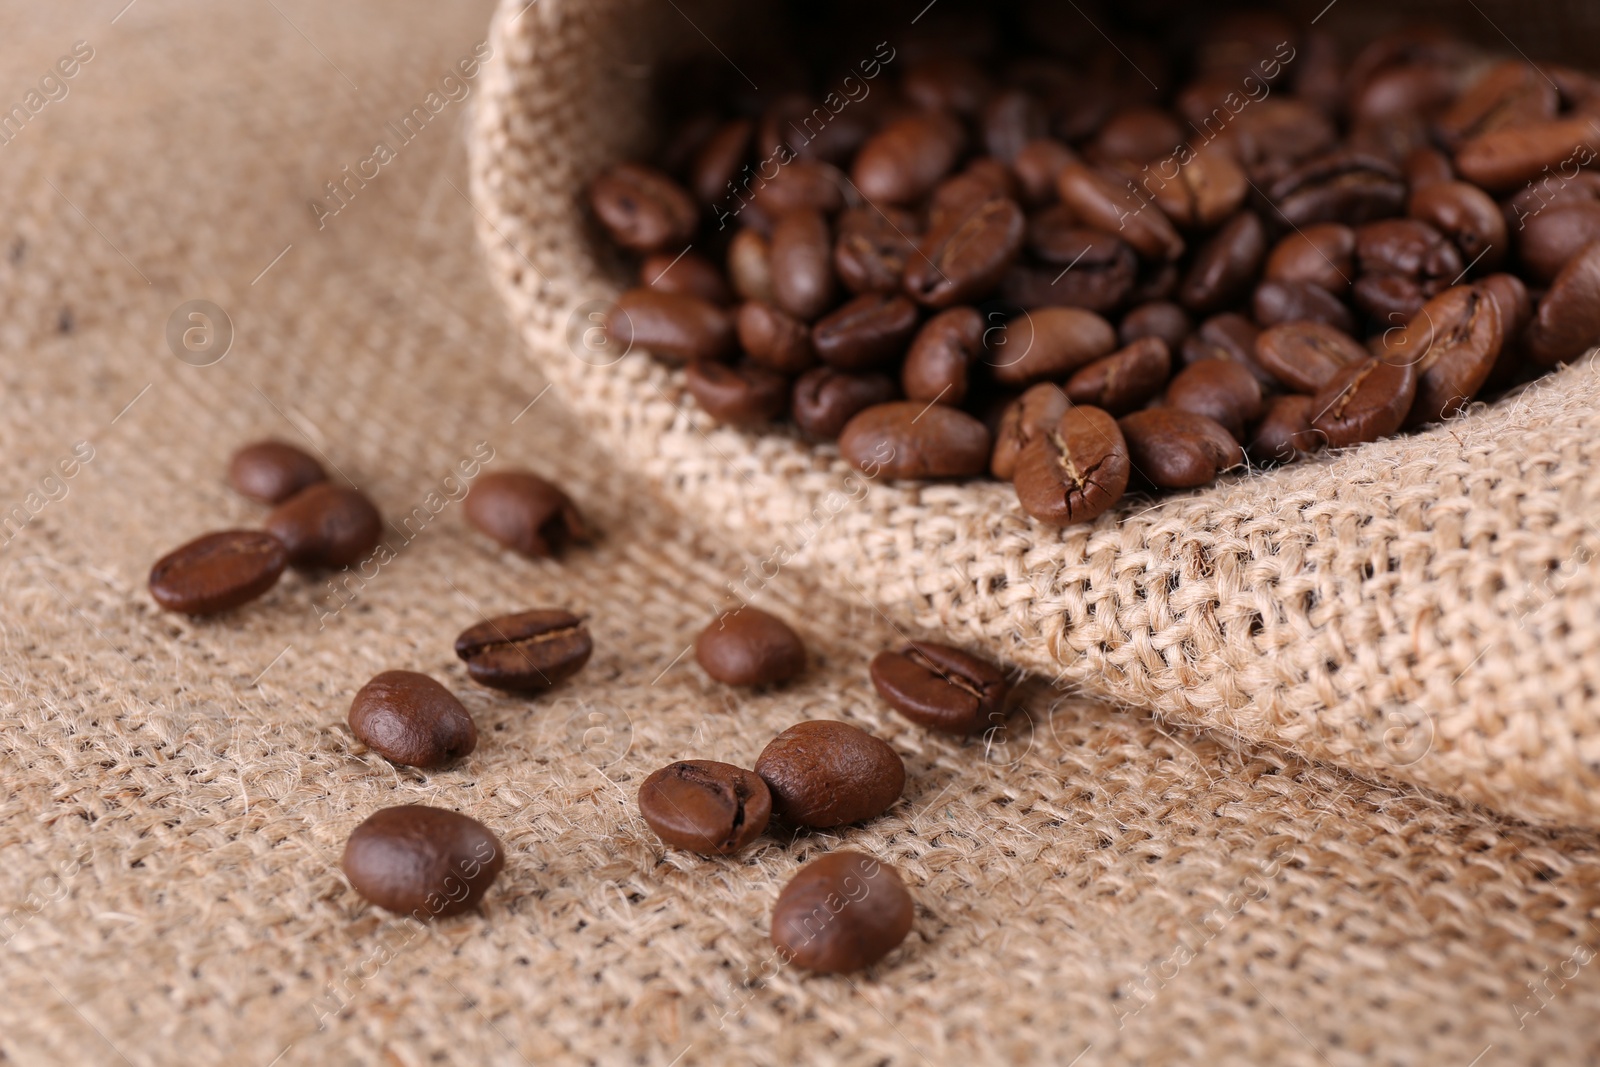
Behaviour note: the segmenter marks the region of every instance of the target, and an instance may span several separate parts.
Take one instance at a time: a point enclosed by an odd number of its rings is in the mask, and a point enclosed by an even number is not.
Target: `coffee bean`
[[[729,314],[723,309],[697,297],[636,287],[623,293],[607,315],[605,325],[607,339],[615,344],[618,351],[627,352],[636,347],[669,364],[679,364],[696,360],[725,358],[733,349],[734,333]]]
[[[1131,467],[1158,488],[1179,489],[1195,488],[1209,484],[1222,472],[1243,463],[1243,452],[1234,436],[1222,425],[1203,415],[1173,408],[1156,408],[1132,413],[1117,422],[1125,439]]]
[[[1119,330],[1119,341],[1125,346],[1147,337],[1155,337],[1164,341],[1171,352],[1177,350],[1189,335],[1193,328],[1188,315],[1179,305],[1171,302],[1156,301],[1140,305],[1127,313],[1122,320]]]
[[[1201,313],[1217,311],[1235,302],[1249,290],[1257,275],[1267,252],[1266,230],[1259,217],[1247,210],[1235,216],[1212,237],[1199,247],[1178,291],[1179,300],[1186,308]]]
[[[1537,314],[1528,331],[1527,344],[1529,354],[1539,365],[1547,367],[1574,361],[1600,342],[1600,243],[1592,244],[1564,267],[1538,306]]]
[[[891,478],[926,478],[968,477],[982,473],[988,466],[992,442],[988,428],[970,415],[949,406],[912,401],[898,401],[867,408],[851,418],[839,436],[840,453],[849,463],[869,474],[883,474]]]
[[[693,252],[682,252],[678,254],[657,253],[644,257],[639,270],[639,286],[664,293],[690,296],[718,306],[725,306],[733,302],[732,293],[727,282],[714,264],[703,256]]]
[[[780,418],[787,409],[791,388],[789,378],[751,362],[736,366],[710,361],[698,361],[689,365],[685,380],[686,388],[701,408],[719,422],[742,427],[758,427]]]
[[[1041,270],[1025,265],[1014,265],[1002,282],[1002,297],[1006,302],[1028,308],[1052,306],[1076,307],[1102,314],[1109,313],[1125,303],[1134,289],[1138,274],[1138,261],[1131,247],[1115,236],[1084,228],[1074,227],[1048,237],[1051,242],[1048,253],[1051,257],[1066,256],[1059,269],[1054,266]]]
[[[388,911],[420,920],[448,917],[475,908],[504,866],[504,850],[496,836],[478,821],[453,811],[422,805],[403,805],[380,809],[355,828],[345,846],[341,866],[352,887],[366,900]]]
[[[755,125],[750,119],[734,119],[723,124],[714,131],[695,155],[688,174],[689,186],[699,203],[716,206],[730,195],[732,185],[748,157]]]
[[[972,161],[954,178],[948,179],[937,188],[930,202],[929,215],[931,221],[941,212],[960,209],[967,199],[970,190],[981,189],[985,191],[985,198],[999,197],[1016,201],[1020,195],[1020,186],[1008,167],[997,159],[981,157]]]
[[[1496,65],[1460,94],[1435,121],[1435,128],[1445,144],[1454,147],[1469,139],[1491,131],[1544,121],[1556,117],[1560,98],[1555,87],[1542,71],[1527,63],[1511,60]]]
[[[641,815],[665,845],[705,855],[728,855],[743,849],[763,833],[771,816],[771,796],[765,781],[751,771],[725,763],[703,760],[690,760],[673,763],[652,773],[643,783],[637,796]]]
[[[288,562],[285,546],[271,533],[248,530],[227,530],[208,534],[187,543],[158,560],[149,574],[149,588],[153,598],[162,609],[198,616],[217,614],[237,607],[264,594],[275,584]]]
[[[770,243],[767,237],[754,229],[745,228],[737,231],[729,242],[727,257],[729,281],[737,295],[745,301],[773,304],[775,300],[770,259]]]
[[[1017,158],[1028,145],[1048,133],[1049,115],[1045,108],[1029,93],[1022,89],[1008,89],[997,93],[984,108],[980,125],[983,144],[990,156],[1004,163],[1014,165]]]
[[[470,491],[464,505],[465,518],[481,531],[503,546],[530,558],[543,558],[558,554],[570,543],[585,540],[587,536],[583,521],[572,502],[562,490],[549,481],[527,471],[503,471],[483,474]]]
[[[1144,259],[1159,261],[1173,261],[1182,256],[1186,245],[1161,209],[1153,202],[1142,200],[1130,183],[1081,163],[1071,163],[1062,170],[1058,179],[1058,191],[1061,199],[1089,226],[1120,236]]]
[[[988,296],[997,286],[1021,250],[1027,221],[1017,203],[1003,196],[973,197],[958,206],[934,214],[918,255],[908,258],[904,277],[903,290],[924,307],[944,308]]]
[[[337,568],[354,564],[368,555],[377,545],[382,536],[382,518],[370,499],[358,490],[323,482],[312,485],[279,505],[267,516],[264,525],[283,545],[292,566],[309,568],[322,567]]]
[[[1247,450],[1251,461],[1261,465],[1290,463],[1317,450],[1323,442],[1321,435],[1311,427],[1311,419],[1314,413],[1313,396],[1301,394],[1278,396],[1272,400]]]
[[[1454,244],[1464,264],[1475,264],[1474,269],[1493,270],[1506,256],[1509,246],[1507,224],[1499,206],[1483,191],[1468,183],[1452,181],[1433,185],[1412,193],[1408,208],[1409,217],[1430,224]]]
[[[1097,161],[1105,163],[1124,162],[1142,164],[1170,154],[1174,146],[1184,139],[1184,132],[1175,119],[1165,111],[1149,105],[1137,105],[1121,109],[1109,117],[1088,149]]]
[[[842,850],[824,856],[801,869],[781,892],[773,911],[771,939],[784,960],[817,973],[847,973],[862,970],[881,960],[902,943],[912,927],[915,912],[912,899],[896,869],[858,851]]]
[[[1356,329],[1355,317],[1337,296],[1317,285],[1306,283],[1264,281],[1256,288],[1252,302],[1252,311],[1257,323],[1265,328],[1291,322],[1317,322],[1346,333],[1353,333]]]
[[[831,164],[816,160],[799,159],[782,166],[772,180],[765,182],[755,193],[749,209],[759,212],[774,222],[790,212],[802,210],[813,210],[824,215],[834,215],[844,208],[846,180],[842,172]]]
[[[1246,425],[1255,421],[1262,413],[1262,389],[1256,378],[1244,365],[1228,360],[1212,359],[1192,364],[1177,374],[1166,389],[1166,405],[1170,408],[1206,416],[1223,426],[1237,439],[1243,439]]]
[[[1522,265],[1535,283],[1551,283],[1570,261],[1591,244],[1600,240],[1600,200],[1580,200],[1572,202],[1554,204],[1535,213],[1530,213],[1521,224],[1518,244]]]
[[[833,251],[833,261],[838,277],[847,289],[854,293],[898,291],[909,259],[918,253],[915,239],[920,233],[915,216],[903,209],[892,206],[868,206],[847,209],[839,218],[837,239]]]
[[[901,797],[906,773],[900,756],[885,742],[849,724],[828,720],[809,720],[786,729],[764,748],[754,768],[771,790],[774,812],[796,826],[825,828],[859,822],[881,815]]]
[[[471,679],[487,687],[510,692],[527,693],[550,689],[576,674],[588,661],[592,653],[592,637],[580,617],[560,609],[535,609],[488,619],[464,630],[455,640],[455,654],[464,661]]]
[[[1303,228],[1314,223],[1336,222],[1353,225],[1400,215],[1405,205],[1407,191],[1400,170],[1392,164],[1374,156],[1351,152],[1336,152],[1315,159],[1298,167],[1273,184],[1268,191],[1268,198],[1291,226]]]
[[[478,734],[469,712],[449,690],[428,675],[402,669],[380,672],[356,693],[347,717],[355,738],[394,764],[427,769],[441,767],[473,752]]]
[[[901,88],[906,97],[918,107],[931,112],[950,112],[965,116],[975,115],[992,93],[992,86],[983,71],[969,57],[945,55],[911,61],[904,75]]]
[[[1426,188],[1455,181],[1455,173],[1449,157],[1430,145],[1413,150],[1406,158],[1402,167],[1407,184],[1413,197]]]
[[[1416,396],[1406,423],[1414,425],[1453,417],[1478,393],[1498,357],[1505,336],[1498,302],[1478,286],[1457,286],[1430,300],[1402,333],[1386,338],[1387,359],[1415,361],[1418,378]]]
[[[1065,393],[1075,404],[1096,406],[1116,417],[1139,408],[1161,391],[1171,374],[1171,360],[1167,344],[1155,336],[1136,341],[1119,351],[1078,370],[1065,385]]]
[[[1188,162],[1178,167],[1176,179],[1158,182],[1152,191],[1155,202],[1175,225],[1190,230],[1211,231],[1236,215],[1249,192],[1249,180],[1244,170],[1224,149],[1214,148],[1195,154]],[[1163,155],[1171,153],[1172,147],[1184,139],[1180,136],[1160,151]]]
[[[1347,366],[1332,377],[1314,397],[1312,426],[1323,434],[1329,446],[1337,448],[1373,441],[1393,433],[1402,425],[1416,397],[1417,375],[1413,363],[1370,359]]]
[[[901,373],[902,386],[907,398],[959,407],[967,397],[970,369],[983,351],[984,320],[974,308],[956,307],[939,313],[922,326],[906,354]]]
[[[1330,222],[1313,225],[1286,235],[1270,254],[1264,271],[1266,280],[1315,285],[1333,294],[1345,294],[1356,276],[1355,261],[1356,234],[1354,229],[1340,223]]]
[[[988,341],[991,353],[989,359],[994,379],[1004,385],[1023,386],[1046,379],[1063,379],[1082,367],[1111,353],[1117,347],[1116,334],[1108,322],[1096,314],[1077,308],[1047,307],[1024,313],[1010,320],[1001,331],[992,331]]]
[[[893,380],[882,373],[855,374],[824,366],[809,371],[796,381],[791,394],[791,414],[797,426],[808,436],[818,440],[835,440],[851,419],[868,408],[887,403],[897,397],[898,391]]]
[[[1493,193],[1508,192],[1538,178],[1548,169],[1561,167],[1564,161],[1585,151],[1592,162],[1600,145],[1600,136],[1592,127],[1590,118],[1580,116],[1525,123],[1484,132],[1463,142],[1456,153],[1456,166],[1464,179]]]
[[[811,337],[817,354],[823,362],[843,370],[860,371],[876,369],[896,361],[901,357],[917,328],[919,315],[916,305],[903,295],[873,292],[857,296],[818,320],[812,328]]]
[[[716,681],[735,686],[763,686],[788,680],[803,672],[806,660],[805,648],[800,638],[788,624],[774,615],[745,604],[740,608],[722,613],[700,633],[695,644],[696,659],[704,671]]]
[[[590,203],[596,215],[618,245],[634,251],[649,253],[684,244],[690,239],[698,222],[698,212],[690,195],[668,176],[653,168],[635,163],[622,163],[601,174],[590,187]]]
[[[275,440],[265,440],[242,447],[231,458],[228,474],[229,482],[235,491],[254,500],[269,504],[278,504],[311,485],[326,480],[326,474],[316,459],[295,446]]]
[[[884,651],[875,656],[870,665],[870,677],[877,692],[893,708],[918,725],[943,732],[957,734],[979,733],[999,724],[1004,716],[1008,685],[1003,671],[993,664],[955,648],[931,642],[913,642],[898,652]]]
[[[810,329],[801,321],[770,304],[758,301],[747,301],[738,308],[736,324],[740,346],[752,362],[782,374],[799,374],[814,366],[817,360]]]
[[[1337,373],[1349,365],[1365,361],[1369,355],[1365,347],[1343,331],[1318,322],[1301,321],[1279,324],[1265,331],[1257,338],[1256,359],[1279,381],[1292,390],[1314,395]]]
[[[1077,157],[1067,145],[1048,137],[1032,139],[1020,149],[1011,164],[1014,173],[1018,179],[1023,203],[1030,207],[1040,207],[1058,200],[1057,184],[1060,172],[1068,165],[1077,161]]]
[[[1033,440],[1054,427],[1071,405],[1061,388],[1051,382],[1035,384],[1007,405],[996,432],[990,467],[992,475],[1002,481],[1012,481],[1019,457]]]
[[[1115,419],[1097,407],[1079,406],[1067,410],[1053,427],[1042,432],[1020,453],[1013,479],[1021,508],[1039,521],[1061,526],[1094,520],[1118,502],[1127,488],[1130,471],[1130,457],[1127,445]]]
[[[869,138],[856,157],[852,170],[852,178],[868,202],[898,205],[912,204],[926,196],[952,168],[964,146],[966,138],[960,123],[944,112],[927,112],[906,117],[890,123]]]
[[[778,220],[772,232],[770,259],[774,304],[799,319],[808,322],[818,317],[832,305],[835,289],[831,260],[832,245],[827,222],[822,213],[813,209],[790,212]]]

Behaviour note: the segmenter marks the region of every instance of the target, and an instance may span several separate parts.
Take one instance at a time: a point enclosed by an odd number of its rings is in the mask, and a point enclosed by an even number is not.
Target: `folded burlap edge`
[[[1092,524],[1054,531],[1026,519],[1007,485],[877,483],[842,463],[833,447],[814,448],[786,434],[753,435],[717,426],[684,396],[682,376],[639,353],[608,354],[585,333],[626,281],[587,217],[583,194],[589,177],[648,136],[647,48],[665,50],[716,27],[716,8],[665,8],[624,0],[504,0],[495,19],[496,62],[487,67],[470,137],[473,192],[492,275],[538,367],[616,459],[644,473],[685,518],[719,530],[753,556],[751,568],[729,580],[729,599],[750,597],[786,566],[804,566],[839,595],[862,602],[913,635],[940,635],[1080,689],[1248,744],[1276,746],[1365,775],[1439,791],[1514,817],[1547,824],[1600,826],[1600,584],[1590,563],[1600,551],[1600,420],[1592,404],[1600,374],[1591,359],[1442,426],[1282,470],[1241,475],[1194,494],[1128,502]]]

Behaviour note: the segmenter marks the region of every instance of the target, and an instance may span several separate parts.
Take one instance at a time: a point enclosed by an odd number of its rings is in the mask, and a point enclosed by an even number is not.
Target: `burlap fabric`
[[[245,1065],[969,1063],[1584,1064],[1600,1053],[1594,974],[1600,855],[1593,833],[1530,828],[1270,751],[1244,755],[1212,739],[1033,686],[1009,734],[989,747],[926,735],[884,710],[865,679],[866,655],[899,639],[875,608],[819,590],[805,568],[786,567],[757,601],[795,622],[814,655],[808,675],[777,692],[737,693],[709,683],[682,653],[730,582],[760,561],[687,527],[625,463],[609,463],[565,412],[572,393],[533,374],[474,250],[461,114],[452,101],[319,231],[309,206],[483,38],[488,9],[410,3],[212,7],[142,0],[126,10],[9,5],[0,54],[17,98],[81,38],[96,55],[0,154],[3,201],[0,464],[6,503],[41,504],[0,553],[0,1063]],[[144,590],[150,561],[202,530],[260,520],[221,480],[229,448],[268,432],[320,449],[396,523],[397,558],[338,611],[323,578],[291,577],[250,609],[205,623],[157,613]],[[739,858],[714,861],[663,850],[637,817],[632,793],[647,772],[674,758],[708,756],[748,763],[779,728],[816,716],[848,718],[887,738],[908,760],[906,798],[882,820],[825,834],[772,837]],[[483,820],[506,842],[508,865],[480,911],[419,931],[362,903],[336,869],[346,834],[376,807],[411,801],[449,806]],[[848,844],[898,864],[919,903],[913,936],[870,974],[819,979],[775,967],[764,936],[776,891],[805,859]],[[560,563],[531,563],[497,551],[467,528],[444,480],[483,442],[495,449],[489,468],[529,465],[565,482],[605,536]],[[598,651],[580,680],[539,702],[504,698],[472,686],[449,651],[453,635],[482,612],[566,604],[590,613]],[[461,767],[432,774],[397,770],[354,743],[343,721],[351,694],[376,670],[427,669],[460,693],[481,726],[481,746]],[[174,309],[200,297],[226,308],[236,333],[226,358],[201,368],[174,359],[164,333]],[[80,440],[94,449],[69,480],[45,480]]]
[[[1203,493],[1131,500],[1093,524],[1056,532],[1026,519],[1008,486],[869,484],[826,447],[717,427],[684,393],[682,374],[592,345],[594,316],[626,280],[585,214],[582,188],[597,168],[651,140],[648,62],[655,54],[735,36],[742,24],[720,4],[660,13],[655,3],[546,0],[519,17],[518,0],[505,0],[500,24],[508,63],[492,77],[475,129],[474,179],[497,281],[543,369],[620,456],[665,490],[684,514],[726,530],[770,572],[797,557],[839,596],[872,604],[908,631],[948,634],[1023,667],[1159,716],[1388,779],[1432,788],[1536,822],[1600,824],[1600,575],[1590,563],[1600,551],[1600,425],[1594,402],[1600,375],[1588,361],[1506,402],[1413,437],[1383,442],[1283,471],[1233,476]],[[1396,5],[1336,8],[1323,23],[1363,40],[1397,15]],[[1507,50],[1483,8],[1460,8],[1453,15]],[[1527,14],[1490,4],[1487,9],[1537,49]],[[1553,10],[1539,26],[1573,31],[1596,20]]]

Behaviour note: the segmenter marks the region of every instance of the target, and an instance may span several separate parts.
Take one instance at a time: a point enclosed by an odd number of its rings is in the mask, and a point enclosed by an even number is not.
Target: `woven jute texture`
[[[0,550],[0,1059],[17,1065],[644,1064],[1373,1064],[1589,1064],[1598,1056],[1600,845],[1588,830],[1538,828],[1268,749],[1254,752],[1029,682],[1007,733],[988,744],[931,737],[883,709],[866,678],[866,656],[901,639],[874,606],[827,591],[796,565],[763,586],[757,602],[794,622],[813,656],[805,676],[770,693],[713,686],[684,654],[692,637],[760,558],[685,524],[629,462],[608,460],[566,410],[581,397],[533,371],[475,250],[462,106],[477,103],[503,54],[401,148],[391,131],[486,34],[487,6],[386,3],[205,5],[121,0],[95,8],[6,4],[0,61],[18,98],[81,39],[95,55],[1,152],[0,489],[31,516]],[[150,562],[199,532],[262,518],[222,482],[228,450],[267,433],[319,450],[394,521],[395,562],[333,599],[324,576],[291,576],[246,610],[200,623],[156,612],[144,588]],[[846,718],[888,739],[909,766],[906,796],[881,820],[828,833],[771,836],[735,859],[711,860],[664,850],[638,817],[632,794],[648,772],[679,757],[751,761],[774,732],[807,717]],[[506,844],[507,866],[479,911],[418,930],[363,903],[336,867],[347,833],[377,807],[414,801],[452,807],[485,822]],[[848,845],[898,865],[919,905],[909,940],[870,973],[821,979],[776,966],[765,936],[775,894],[806,859]],[[562,604],[589,613],[597,652],[580,678],[540,701],[507,698],[472,686],[450,652],[454,634],[483,613]],[[427,670],[459,693],[480,726],[480,748],[457,767],[429,774],[396,769],[355,742],[343,722],[351,695],[377,670]],[[464,525],[449,478],[486,445],[490,470],[529,466],[565,483],[603,536],[560,562],[530,562],[499,551]],[[175,308],[197,298],[226,309],[236,335],[224,359],[204,367],[175,359],[164,334]],[[319,229],[309,205],[380,141],[397,154]],[[58,483],[49,474],[82,441],[93,454]],[[590,267],[546,267],[561,285]]]
[[[474,179],[496,279],[542,368],[619,456],[665,491],[684,515],[724,530],[772,571],[797,559],[843,599],[869,602],[907,631],[948,634],[1022,667],[1177,722],[1395,781],[1425,786],[1532,821],[1600,826],[1600,577],[1592,563],[1600,549],[1600,416],[1594,403],[1600,372],[1587,360],[1507,401],[1413,437],[1386,441],[1279,472],[1238,475],[1197,494],[1129,500],[1094,523],[1056,532],[1028,520],[1006,485],[870,484],[825,447],[718,427],[687,398],[681,377],[636,352],[621,356],[593,345],[595,314],[627,281],[586,215],[581,191],[599,167],[650,142],[649,58],[736,36],[747,16],[704,6],[679,12],[651,2],[546,0],[517,19],[518,0],[505,0],[500,25],[507,64],[492,76],[474,128]],[[1370,39],[1369,15],[1349,2],[1322,23]],[[1454,13],[1507,50],[1489,15],[1475,6]],[[1491,3],[1490,10],[1536,49],[1526,15]],[[1583,20],[1552,11],[1543,29],[1593,24],[1594,10]]]

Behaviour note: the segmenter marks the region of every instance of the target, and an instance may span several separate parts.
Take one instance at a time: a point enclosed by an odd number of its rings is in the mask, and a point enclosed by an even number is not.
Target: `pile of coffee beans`
[[[1074,6],[1025,1],[981,8],[947,3],[913,25],[826,3],[749,49],[763,73],[758,93],[723,56],[664,72],[665,137],[654,156],[605,169],[588,189],[594,218],[620,249],[637,257],[637,287],[624,292],[606,317],[607,344],[685,366],[686,390],[711,417],[742,428],[787,422],[868,473],[889,478],[994,478],[1012,482],[1025,512],[1055,526],[1093,520],[1129,493],[1197,488],[1238,467],[1288,463],[1450,418],[1600,344],[1600,172],[1582,169],[1600,160],[1600,79],[1569,68],[1495,56],[1436,28],[1406,29],[1344,52],[1331,36],[1273,13],[1141,0],[1122,15],[1159,13],[1135,26],[1108,9],[1114,50]]]

